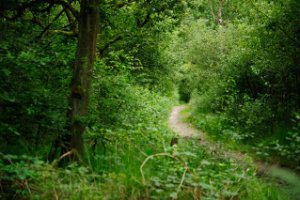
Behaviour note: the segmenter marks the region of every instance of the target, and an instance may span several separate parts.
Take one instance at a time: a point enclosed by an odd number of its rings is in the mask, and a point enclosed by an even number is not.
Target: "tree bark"
[[[76,57],[73,70],[73,74],[71,84],[71,93],[69,99],[69,110],[67,115],[68,121],[68,133],[63,142],[65,147],[66,147],[66,151],[73,151],[73,155],[75,155],[76,159],[85,160],[85,155],[84,146],[83,135],[85,128],[85,120],[87,116],[88,112],[89,94],[90,89],[96,50],[97,38],[99,23],[99,6],[100,0],[81,0],[80,5],[79,27],[79,31],[77,49]]]

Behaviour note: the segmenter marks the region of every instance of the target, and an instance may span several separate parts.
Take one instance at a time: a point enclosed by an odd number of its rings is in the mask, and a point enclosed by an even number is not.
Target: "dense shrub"
[[[37,148],[45,154],[44,144],[48,149],[48,146],[57,135],[63,131],[65,125],[67,106],[68,88],[70,80],[70,67],[75,51],[75,45],[73,40],[65,40],[60,36],[56,36],[40,41],[36,39],[38,33],[32,34],[31,25],[27,21],[10,23],[0,18],[1,35],[0,40],[1,44],[0,51],[0,61],[1,65],[0,74],[0,140],[5,141],[0,147],[0,151],[8,153],[21,153],[19,152],[37,153]]]

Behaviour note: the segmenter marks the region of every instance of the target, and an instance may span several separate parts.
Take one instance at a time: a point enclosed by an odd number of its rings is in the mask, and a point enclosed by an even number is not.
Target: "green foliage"
[[[28,156],[21,156],[5,155],[1,154],[0,169],[2,190],[0,196],[5,199],[18,199],[22,198],[39,199],[64,198],[73,199],[82,199],[83,197],[87,199],[95,199],[94,196],[100,197],[99,187],[101,186],[101,177],[95,174],[91,173],[89,169],[81,166],[71,165],[63,169],[58,169],[36,158]]]
[[[89,96],[89,115],[82,119],[86,126],[84,137],[89,162],[84,166],[73,163],[63,168],[56,167],[57,160],[49,165],[45,158],[54,139],[65,134],[71,73],[75,52],[76,39],[54,34],[73,30],[76,35],[77,23],[65,10],[69,6],[79,9],[79,1],[27,1],[14,1],[0,8],[1,45],[0,50],[0,139],[2,143],[0,149],[0,198],[13,199],[200,199],[289,199],[277,187],[255,178],[256,171],[250,167],[244,169],[239,163],[219,157],[219,152],[208,153],[196,140],[180,141],[178,145],[170,147],[170,141],[174,134],[168,127],[168,115],[177,98],[175,83],[177,84],[181,100],[191,102],[192,120],[195,125],[213,134],[218,139],[233,140],[255,145],[257,154],[276,156],[287,165],[299,164],[299,125],[289,121],[295,113],[299,113],[299,41],[297,17],[300,9],[296,0],[271,2],[262,0],[250,1],[226,1],[223,8],[224,26],[217,24],[206,0],[126,1],[104,0],[101,4],[100,36],[97,44],[98,58],[94,68],[92,86]],[[212,10],[218,11],[219,1],[213,0]],[[154,158],[144,163],[149,156]],[[63,6],[56,3],[67,3]]]
[[[65,40],[58,36],[40,41],[36,40],[37,35],[30,35],[32,25],[25,21],[9,23],[1,18],[0,24],[1,28],[1,35],[0,60],[1,64],[0,77],[0,135],[1,141],[7,141],[0,146],[0,151],[14,153],[25,151],[32,153],[38,148],[49,144],[58,133],[62,131],[65,124],[65,120],[67,105],[68,86],[70,78],[70,66],[73,56],[70,52],[74,52],[74,44],[72,40]],[[12,145],[16,143],[16,150]]]
[[[173,96],[174,87],[173,81],[174,71],[170,66],[165,64],[161,53],[166,44],[167,40],[165,33],[173,29],[175,24],[180,21],[185,10],[185,1],[170,0],[162,2],[156,1],[141,1],[124,3],[112,1],[104,1],[101,5],[103,23],[101,23],[101,40],[99,44],[100,53],[106,65],[112,67],[117,70],[122,66],[126,66],[127,72],[133,76],[129,77],[136,82],[135,83],[166,96]],[[127,62],[130,57],[131,63]]]
[[[299,114],[297,114],[295,119],[295,123],[292,129],[288,129],[288,128],[281,130],[280,131],[280,132],[276,134],[274,138],[264,141],[260,142],[255,149],[257,155],[262,156],[266,159],[268,154],[271,154],[275,156],[275,159],[280,159],[285,165],[292,166],[297,170],[299,170],[300,163],[299,156],[300,154],[299,149],[300,141],[299,132],[300,134],[299,127]],[[261,155],[263,151],[264,153],[265,151],[265,155]]]
[[[94,85],[93,100],[91,106],[91,125],[87,133],[87,137],[95,140],[99,140],[99,144],[95,151],[100,153],[94,157],[97,167],[104,166],[101,170],[108,168],[111,170],[120,165],[125,165],[133,162],[137,164],[142,161],[137,157],[143,157],[143,155],[137,156],[137,152],[149,154],[156,152],[161,148],[166,139],[173,135],[169,130],[166,123],[170,109],[173,104],[171,99],[161,96],[142,87],[133,85],[123,76],[112,76],[108,75]],[[106,153],[111,154],[111,159],[108,163],[107,157]],[[123,151],[116,151],[120,149]]]
[[[120,160],[124,165],[117,166],[111,171],[105,171],[100,175],[94,172],[88,167],[79,166],[75,164],[70,165],[62,169],[45,163],[36,158],[24,156],[1,155],[0,169],[2,190],[1,197],[7,198],[14,197],[25,197],[33,199],[49,199],[56,198],[79,199],[142,199],[146,198],[157,199],[191,199],[195,198],[212,199],[226,199],[230,198],[245,199],[289,199],[279,189],[266,183],[260,181],[253,177],[255,171],[249,167],[246,171],[236,163],[230,160],[226,160],[219,158],[217,154],[209,154],[199,145],[197,141],[181,141],[178,146],[164,150],[180,160],[174,160],[167,157],[158,157],[149,161],[146,165],[144,169],[146,179],[143,185],[139,171],[139,166],[145,157],[141,161],[138,166],[131,160],[126,165],[124,160],[128,159],[128,155]],[[183,176],[185,170],[183,162],[187,163],[188,169]],[[136,151],[134,157],[140,157]],[[127,145],[138,145],[136,143]],[[182,186],[178,189],[181,184],[182,181]],[[8,191],[5,187],[9,187]]]
[[[264,147],[271,149],[264,153],[269,156],[278,157],[281,163],[294,168],[299,166],[297,155],[293,156],[288,152],[296,152],[300,145],[289,139],[292,134],[295,142],[297,135],[292,128],[293,113],[299,113],[299,40],[298,31],[299,23],[296,19],[300,12],[296,10],[300,5],[295,0],[272,2],[259,0],[255,1],[239,2],[234,1],[226,2],[222,10],[224,25],[217,25],[213,22],[212,11],[218,9],[218,1],[212,1],[212,8],[202,1],[195,1],[199,7],[203,6],[205,11],[198,15],[194,13],[198,9],[195,7],[190,10],[192,14],[185,18],[177,29],[170,34],[171,42],[167,49],[166,58],[169,64],[177,66],[179,72],[177,81],[182,99],[188,100],[191,96],[190,102],[192,115],[191,119],[195,125],[213,134],[215,138],[222,138],[226,140],[233,140],[253,145],[257,147],[259,152],[264,152]],[[257,146],[260,142],[264,145]]]

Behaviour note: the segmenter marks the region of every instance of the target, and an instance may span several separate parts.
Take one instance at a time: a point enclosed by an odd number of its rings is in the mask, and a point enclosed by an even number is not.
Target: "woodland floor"
[[[300,199],[300,176],[292,171],[274,164],[270,164],[265,162],[255,160],[250,156],[244,153],[236,151],[230,150],[223,145],[222,142],[216,141],[211,140],[204,132],[193,127],[190,123],[186,122],[187,120],[188,114],[183,114],[183,111],[188,107],[185,105],[180,105],[173,108],[169,118],[169,125],[178,135],[179,139],[192,139],[199,140],[199,145],[203,146],[208,152],[221,157],[232,160],[238,163],[242,166],[244,166],[246,171],[248,167],[252,167],[256,168],[257,172],[257,176],[264,178],[271,179],[281,185],[281,184],[287,187],[287,190],[292,191],[290,194],[293,198],[291,199]]]

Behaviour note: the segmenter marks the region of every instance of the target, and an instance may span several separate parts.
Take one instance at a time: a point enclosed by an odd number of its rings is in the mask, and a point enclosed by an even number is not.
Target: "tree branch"
[[[123,36],[121,35],[119,35],[115,37],[103,46],[103,47],[99,49],[99,54],[101,57],[104,53],[110,46],[118,41],[122,40],[123,38]]]
[[[151,12],[148,12],[146,16],[143,21],[142,21],[138,19],[137,20],[137,26],[140,28],[144,27],[150,20]]]
[[[77,10],[70,4],[69,3],[62,0],[43,0],[51,4],[57,4],[62,6],[68,9],[69,11],[70,9],[70,11],[77,20],[79,19],[79,14],[80,14],[78,10]]]
[[[71,30],[73,30],[73,32],[78,32],[78,28],[77,26],[75,17],[74,17],[69,9],[65,9],[65,12],[68,19]]]
[[[223,25],[224,23],[223,19],[222,18],[222,12],[225,0],[220,0],[219,4],[218,15],[218,24]]]
[[[77,37],[78,35],[79,34],[73,31],[74,30],[69,31],[61,30],[55,30],[49,29],[51,30],[46,31],[50,33],[55,33],[62,34],[68,36],[73,36]]]
[[[46,27],[45,26],[42,32],[38,37],[38,38],[42,38],[50,28],[53,23],[62,15],[65,9],[64,7],[55,17],[52,21],[53,22],[49,23]]]
[[[208,0],[208,2],[210,9],[211,16],[212,16],[214,21],[215,21],[216,24],[223,25],[224,23],[222,16],[223,12],[222,14],[224,4],[225,2],[225,0],[219,0],[219,4],[217,16],[215,13],[213,2],[213,0]]]

